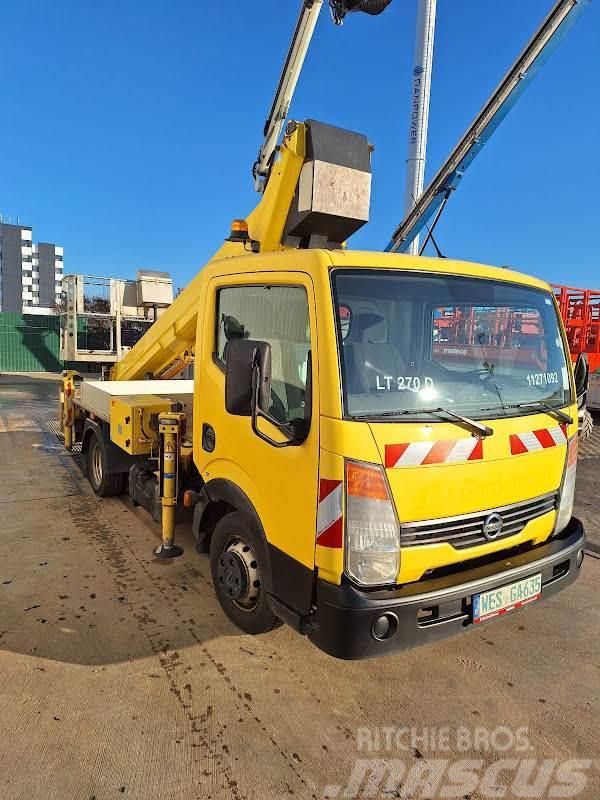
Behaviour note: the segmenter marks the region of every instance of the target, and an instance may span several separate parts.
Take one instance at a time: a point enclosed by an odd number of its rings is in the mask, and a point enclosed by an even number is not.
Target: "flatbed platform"
[[[193,402],[194,380],[113,381],[85,380],[79,385],[76,395],[76,401],[78,405],[105,421],[109,420],[111,398],[150,395],[182,403],[187,414],[191,417],[193,409]]]

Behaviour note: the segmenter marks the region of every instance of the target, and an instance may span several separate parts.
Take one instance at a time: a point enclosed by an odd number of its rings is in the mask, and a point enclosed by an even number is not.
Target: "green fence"
[[[0,314],[0,371],[39,372],[60,372],[63,368],[60,358],[60,343],[59,339],[60,321],[58,316],[44,315],[27,315],[5,312]]]

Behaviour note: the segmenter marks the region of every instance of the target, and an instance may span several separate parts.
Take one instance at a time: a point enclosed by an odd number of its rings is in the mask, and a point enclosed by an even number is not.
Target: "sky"
[[[222,1],[194,0],[24,0],[4,1],[0,25],[1,114],[0,136],[0,212],[5,220],[33,226],[34,241],[54,241],[65,247],[65,271],[130,278],[142,267],[170,271],[177,286],[184,286],[219,247],[232,218],[245,216],[257,202],[250,170],[261,142],[262,130],[300,6],[299,0]],[[551,281],[600,288],[600,231],[598,197],[600,178],[600,0],[593,2],[468,171],[439,224],[436,237],[445,256],[516,268]],[[374,146],[371,222],[349,241],[352,248],[382,250],[402,216],[416,10],[416,0],[396,0],[380,18],[355,13],[338,29],[323,11],[289,116],[299,120],[312,118],[367,134]],[[555,0],[439,0],[427,172],[431,178],[550,8]]]

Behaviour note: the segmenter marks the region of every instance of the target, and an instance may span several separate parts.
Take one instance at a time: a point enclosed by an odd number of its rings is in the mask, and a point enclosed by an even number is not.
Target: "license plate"
[[[528,604],[540,598],[542,593],[542,575],[538,574],[533,576],[499,588],[494,590],[478,594],[473,596],[473,622],[477,624],[502,615]]]

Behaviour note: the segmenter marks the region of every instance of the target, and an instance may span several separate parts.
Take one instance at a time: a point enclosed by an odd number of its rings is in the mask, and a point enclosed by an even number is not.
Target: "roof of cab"
[[[209,262],[203,270],[205,277],[222,274],[230,274],[241,271],[266,272],[279,269],[312,272],[333,267],[390,269],[457,275],[516,283],[552,292],[549,284],[535,277],[504,268],[495,267],[453,259],[443,259],[373,251],[361,251],[345,249],[331,250],[317,249],[297,249],[287,248],[283,250],[223,257]]]
[[[434,272],[443,274],[460,275],[511,282],[525,285],[545,290],[553,291],[548,283],[532,276],[505,268],[496,267],[447,258],[443,259],[409,255],[405,254],[346,250],[338,250],[326,251],[334,267],[357,268],[401,269],[402,270]]]

